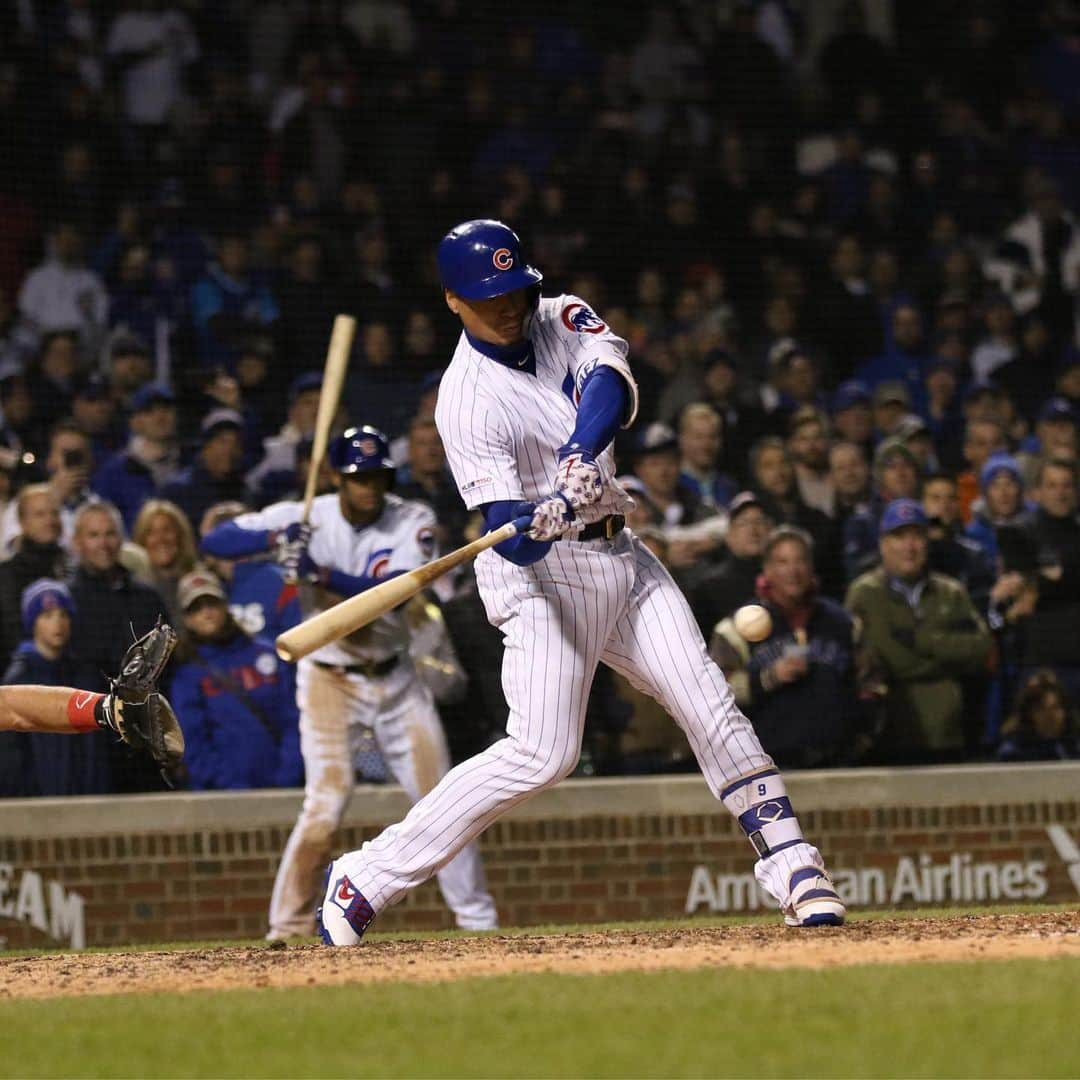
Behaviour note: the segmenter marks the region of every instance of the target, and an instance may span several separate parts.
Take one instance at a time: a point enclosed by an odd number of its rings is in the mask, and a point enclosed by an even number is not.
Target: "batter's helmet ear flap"
[[[539,285],[543,278],[539,271],[525,263],[518,236],[506,224],[490,219],[479,219],[460,224],[445,235],[438,247],[437,256],[440,278],[443,287],[466,300],[488,299],[514,291]]]

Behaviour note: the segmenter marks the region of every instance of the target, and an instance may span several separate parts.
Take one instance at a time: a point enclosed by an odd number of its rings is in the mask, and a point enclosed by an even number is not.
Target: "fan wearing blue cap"
[[[1064,457],[1075,460],[1080,454],[1080,413],[1069,399],[1061,396],[1054,396],[1043,402],[1037,414],[1035,429],[1023,442],[1017,457],[1028,487],[1034,482],[1037,463],[1042,458]]]
[[[965,749],[964,682],[985,672],[992,643],[989,630],[960,581],[928,570],[928,519],[921,505],[914,499],[900,498],[887,503],[879,523],[880,566],[858,577],[849,588],[845,606],[862,621],[864,648],[879,662],[888,691],[884,701],[886,723],[878,750],[882,760],[892,763],[961,760]]]

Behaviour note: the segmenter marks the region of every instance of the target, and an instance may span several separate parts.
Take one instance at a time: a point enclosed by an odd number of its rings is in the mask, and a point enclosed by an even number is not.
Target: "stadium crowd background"
[[[198,536],[214,523],[300,490],[332,315],[348,310],[361,324],[340,423],[375,423],[394,440],[399,492],[435,506],[445,547],[476,530],[447,477],[431,410],[458,328],[441,301],[432,250],[450,225],[482,215],[511,223],[545,277],[545,294],[578,294],[631,344],[642,412],[616,448],[639,505],[632,522],[685,587],[709,644],[776,760],[787,767],[1078,756],[1074,704],[1080,696],[1080,540],[1076,472],[1080,394],[1076,306],[1080,272],[1080,9],[1068,2],[906,4],[784,0],[626,5],[551,3],[527,18],[487,2],[378,0],[19,1],[0,10],[0,518],[0,659],[11,681],[101,686],[136,628],[164,613],[187,630],[173,685],[189,740],[226,764],[185,778],[194,786],[264,786],[299,782],[289,673],[255,635],[273,636],[297,617],[296,601],[273,562],[198,565]],[[162,780],[103,736],[70,741],[9,734],[0,748],[0,795],[145,790]],[[438,598],[469,689],[441,687],[448,733],[458,756],[485,744],[503,725],[498,646],[466,573]],[[644,772],[693,767],[684,738],[654,704],[606,673],[593,694],[583,772]],[[725,617],[755,596],[773,612],[773,635],[750,648]],[[224,634],[200,640],[196,608],[221,594],[235,619]],[[378,778],[377,754],[357,766]]]

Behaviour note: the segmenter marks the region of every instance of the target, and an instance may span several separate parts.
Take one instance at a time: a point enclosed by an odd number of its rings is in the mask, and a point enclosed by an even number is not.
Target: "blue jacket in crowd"
[[[0,797],[89,795],[110,793],[112,789],[109,747],[110,735],[102,731],[71,736],[46,733],[3,732],[0,736]],[[32,640],[24,640],[18,647],[3,680],[4,685],[26,684],[52,686],[91,687],[96,685],[98,677],[92,667],[65,653],[55,661],[44,658],[36,649]]]
[[[279,660],[270,641],[238,633],[229,642],[198,645],[196,658],[178,666],[169,695],[186,739],[185,759],[191,788],[202,790],[241,789],[296,786],[302,783],[303,770],[299,747],[298,720],[293,669]]]
[[[246,633],[253,636],[258,635],[272,642],[282,633],[298,624],[302,619],[297,585],[286,584],[284,570],[275,563],[264,560],[238,560],[234,565],[232,580],[228,588],[228,606],[233,617]]]

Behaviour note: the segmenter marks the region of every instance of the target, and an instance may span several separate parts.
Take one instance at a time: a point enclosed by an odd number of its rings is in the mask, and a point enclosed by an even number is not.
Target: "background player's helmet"
[[[509,227],[497,220],[479,219],[462,223],[450,231],[439,243],[437,257],[442,286],[467,300],[487,299],[520,289],[538,286],[543,279],[539,271],[525,263],[521,254],[519,237]]]
[[[372,426],[351,427],[329,444],[328,459],[331,466],[338,474],[347,475],[376,470],[390,471],[390,481],[392,487],[396,470],[390,456],[388,438],[380,431]]]

